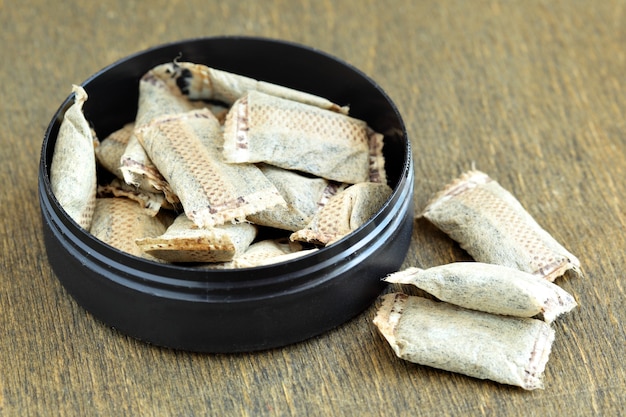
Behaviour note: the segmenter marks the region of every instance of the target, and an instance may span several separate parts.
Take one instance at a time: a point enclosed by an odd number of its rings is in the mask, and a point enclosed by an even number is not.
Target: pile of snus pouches
[[[100,142],[97,137],[98,126],[91,126],[82,110],[88,94],[82,87],[74,86],[74,102],[64,114],[55,146],[50,173],[52,190],[60,204],[77,223],[97,238],[122,251],[158,262],[184,263],[204,268],[239,268],[270,264],[294,258],[334,242],[359,227],[381,208],[393,191],[387,184],[382,149],[384,136],[374,131],[364,122],[348,115],[348,110],[321,97],[198,64],[177,61],[155,66],[138,81],[139,97],[135,120],[109,134]]]
[[[297,257],[334,242],[359,227],[380,209],[392,192],[386,181],[381,134],[374,132],[365,122],[348,116],[348,109],[313,95],[192,63],[174,62],[153,67],[139,80],[139,99],[136,119],[100,141],[81,110],[88,94],[82,87],[74,86],[75,100],[65,113],[55,145],[50,174],[53,194],[72,219],[100,240],[127,253],[159,262],[188,263],[207,268],[236,268],[270,264]],[[477,262],[461,262],[425,269],[410,268],[384,278],[391,283],[414,285],[439,300],[400,293],[385,294],[374,322],[399,357],[425,365],[531,389],[540,388],[554,336],[552,320],[577,306],[574,298],[552,282],[568,270],[579,270],[579,261],[542,229],[512,195],[483,173],[471,171],[452,183],[430,203],[422,215],[459,242]],[[264,239],[260,229],[286,231],[286,235]]]
[[[475,262],[457,262],[424,269],[410,268],[385,277],[387,282],[412,286],[427,294],[423,297],[397,292],[383,295],[374,323],[399,357],[416,363],[480,378],[518,386],[528,390],[543,388],[543,375],[555,336],[551,323],[561,314],[571,311],[577,304],[572,296],[553,282],[568,271],[580,273],[580,263],[530,216],[517,199],[487,175],[478,171],[471,171],[464,174],[446,187],[431,200],[421,215],[451,237],[474,258]]]

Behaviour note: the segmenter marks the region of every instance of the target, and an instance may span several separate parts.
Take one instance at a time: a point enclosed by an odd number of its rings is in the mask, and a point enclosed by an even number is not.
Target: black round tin
[[[350,115],[364,120],[377,131],[385,134],[384,151],[389,184],[394,189],[391,197],[373,218],[354,232],[334,244],[295,260],[267,266],[232,270],[208,270],[151,262],[122,252],[100,241],[76,224],[63,210],[51,191],[49,175],[53,151],[63,114],[73,102],[73,95],[69,96],[57,110],[44,136],[39,171],[39,194],[45,244],[49,261],[58,279],[79,304],[101,321],[126,334],[155,345],[200,352],[228,352],[251,351],[282,346],[316,336],[345,322],[367,308],[385,288],[380,279],[401,267],[410,243],[413,223],[413,189],[414,177],[410,144],[403,121],[395,105],[377,84],[357,69],[323,52],[284,41],[245,37],[216,37],[186,40],[159,46],[127,57],[101,70],[82,84],[90,97],[83,107],[85,115],[101,138],[135,119],[138,99],[138,81],[143,74],[156,65],[177,59],[197,63],[317,94],[341,105],[350,105]]]

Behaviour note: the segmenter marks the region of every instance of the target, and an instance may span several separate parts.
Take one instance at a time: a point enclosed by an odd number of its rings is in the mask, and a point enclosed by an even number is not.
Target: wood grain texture
[[[584,0],[475,1],[273,0],[254,2],[179,0],[89,2],[67,1],[62,8],[41,0],[0,1],[2,39],[0,123],[2,127],[0,161],[0,415],[16,415],[184,415],[263,415],[292,416],[438,415],[613,416],[626,409],[625,283],[626,210],[623,200],[626,189],[626,1],[589,2]],[[418,211],[446,182],[473,166],[489,174],[519,199],[538,222],[582,261],[585,277],[567,277],[556,281],[577,298],[581,307],[555,323],[557,335],[545,376],[546,390],[531,392],[411,364],[397,359],[372,325],[375,305],[344,325],[317,338],[288,347],[253,354],[201,355],[152,347],[129,338],[95,320],[67,295],[50,269],[43,246],[37,194],[37,170],[42,137],[51,116],[76,83],[123,56],[160,43],[194,37],[226,34],[256,35],[290,40],[322,49],[362,69],[384,88],[403,113],[413,146],[416,173],[415,200]],[[425,267],[469,258],[457,245],[425,221],[417,220],[405,266]]]

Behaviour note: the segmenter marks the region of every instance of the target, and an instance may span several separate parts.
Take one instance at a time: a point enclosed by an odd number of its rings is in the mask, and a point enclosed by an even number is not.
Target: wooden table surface
[[[624,286],[626,209],[622,201],[626,188],[626,1],[571,1],[357,0],[346,1],[280,0],[249,2],[177,0],[89,2],[72,0],[58,4],[37,0],[0,0],[1,45],[0,156],[0,415],[127,416],[273,415],[282,416],[450,415],[617,416],[626,408],[626,355]],[[156,44],[187,38],[228,34],[254,35],[290,40],[324,50],[362,69],[384,88],[402,112],[415,151],[415,200],[418,211],[449,180],[473,166],[489,174],[515,195],[542,226],[582,260],[585,276],[560,278],[557,283],[575,296],[581,306],[554,324],[557,336],[545,374],[545,390],[529,391],[415,365],[397,359],[371,323],[376,310],[373,306],[343,326],[313,339],[287,347],[249,354],[196,354],[153,347],[129,338],[95,320],[70,297],[51,271],[44,248],[37,192],[39,152],[45,127],[72,86],[113,61]],[[412,243],[404,266],[429,266],[468,258],[457,245],[426,222],[416,220]]]

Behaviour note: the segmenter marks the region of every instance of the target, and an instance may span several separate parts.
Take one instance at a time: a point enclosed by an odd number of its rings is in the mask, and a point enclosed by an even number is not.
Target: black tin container
[[[357,69],[320,51],[283,41],[242,37],[218,37],[193,39],[159,46],[123,59],[103,69],[82,84],[90,97],[83,107],[85,115],[101,138],[134,119],[138,100],[138,81],[143,74],[156,65],[177,59],[198,63],[313,93],[350,107],[351,115],[364,120],[385,136],[384,151],[389,184],[393,189],[392,196],[372,219],[357,230],[336,243],[299,259],[267,266],[234,270],[200,270],[189,267],[159,264],[123,253],[95,238],[76,224],[61,207],[51,191],[49,175],[53,151],[63,114],[73,102],[73,95],[69,96],[56,112],[45,134],[39,169],[39,194],[45,244],[49,261],[58,279],[79,304],[101,321],[126,334],[155,345],[200,352],[228,352],[251,351],[282,346],[318,335],[343,323],[361,312],[372,303],[385,287],[380,278],[400,268],[410,244],[413,222],[413,189],[414,177],[410,145],[402,119],[395,105],[377,84]]]

